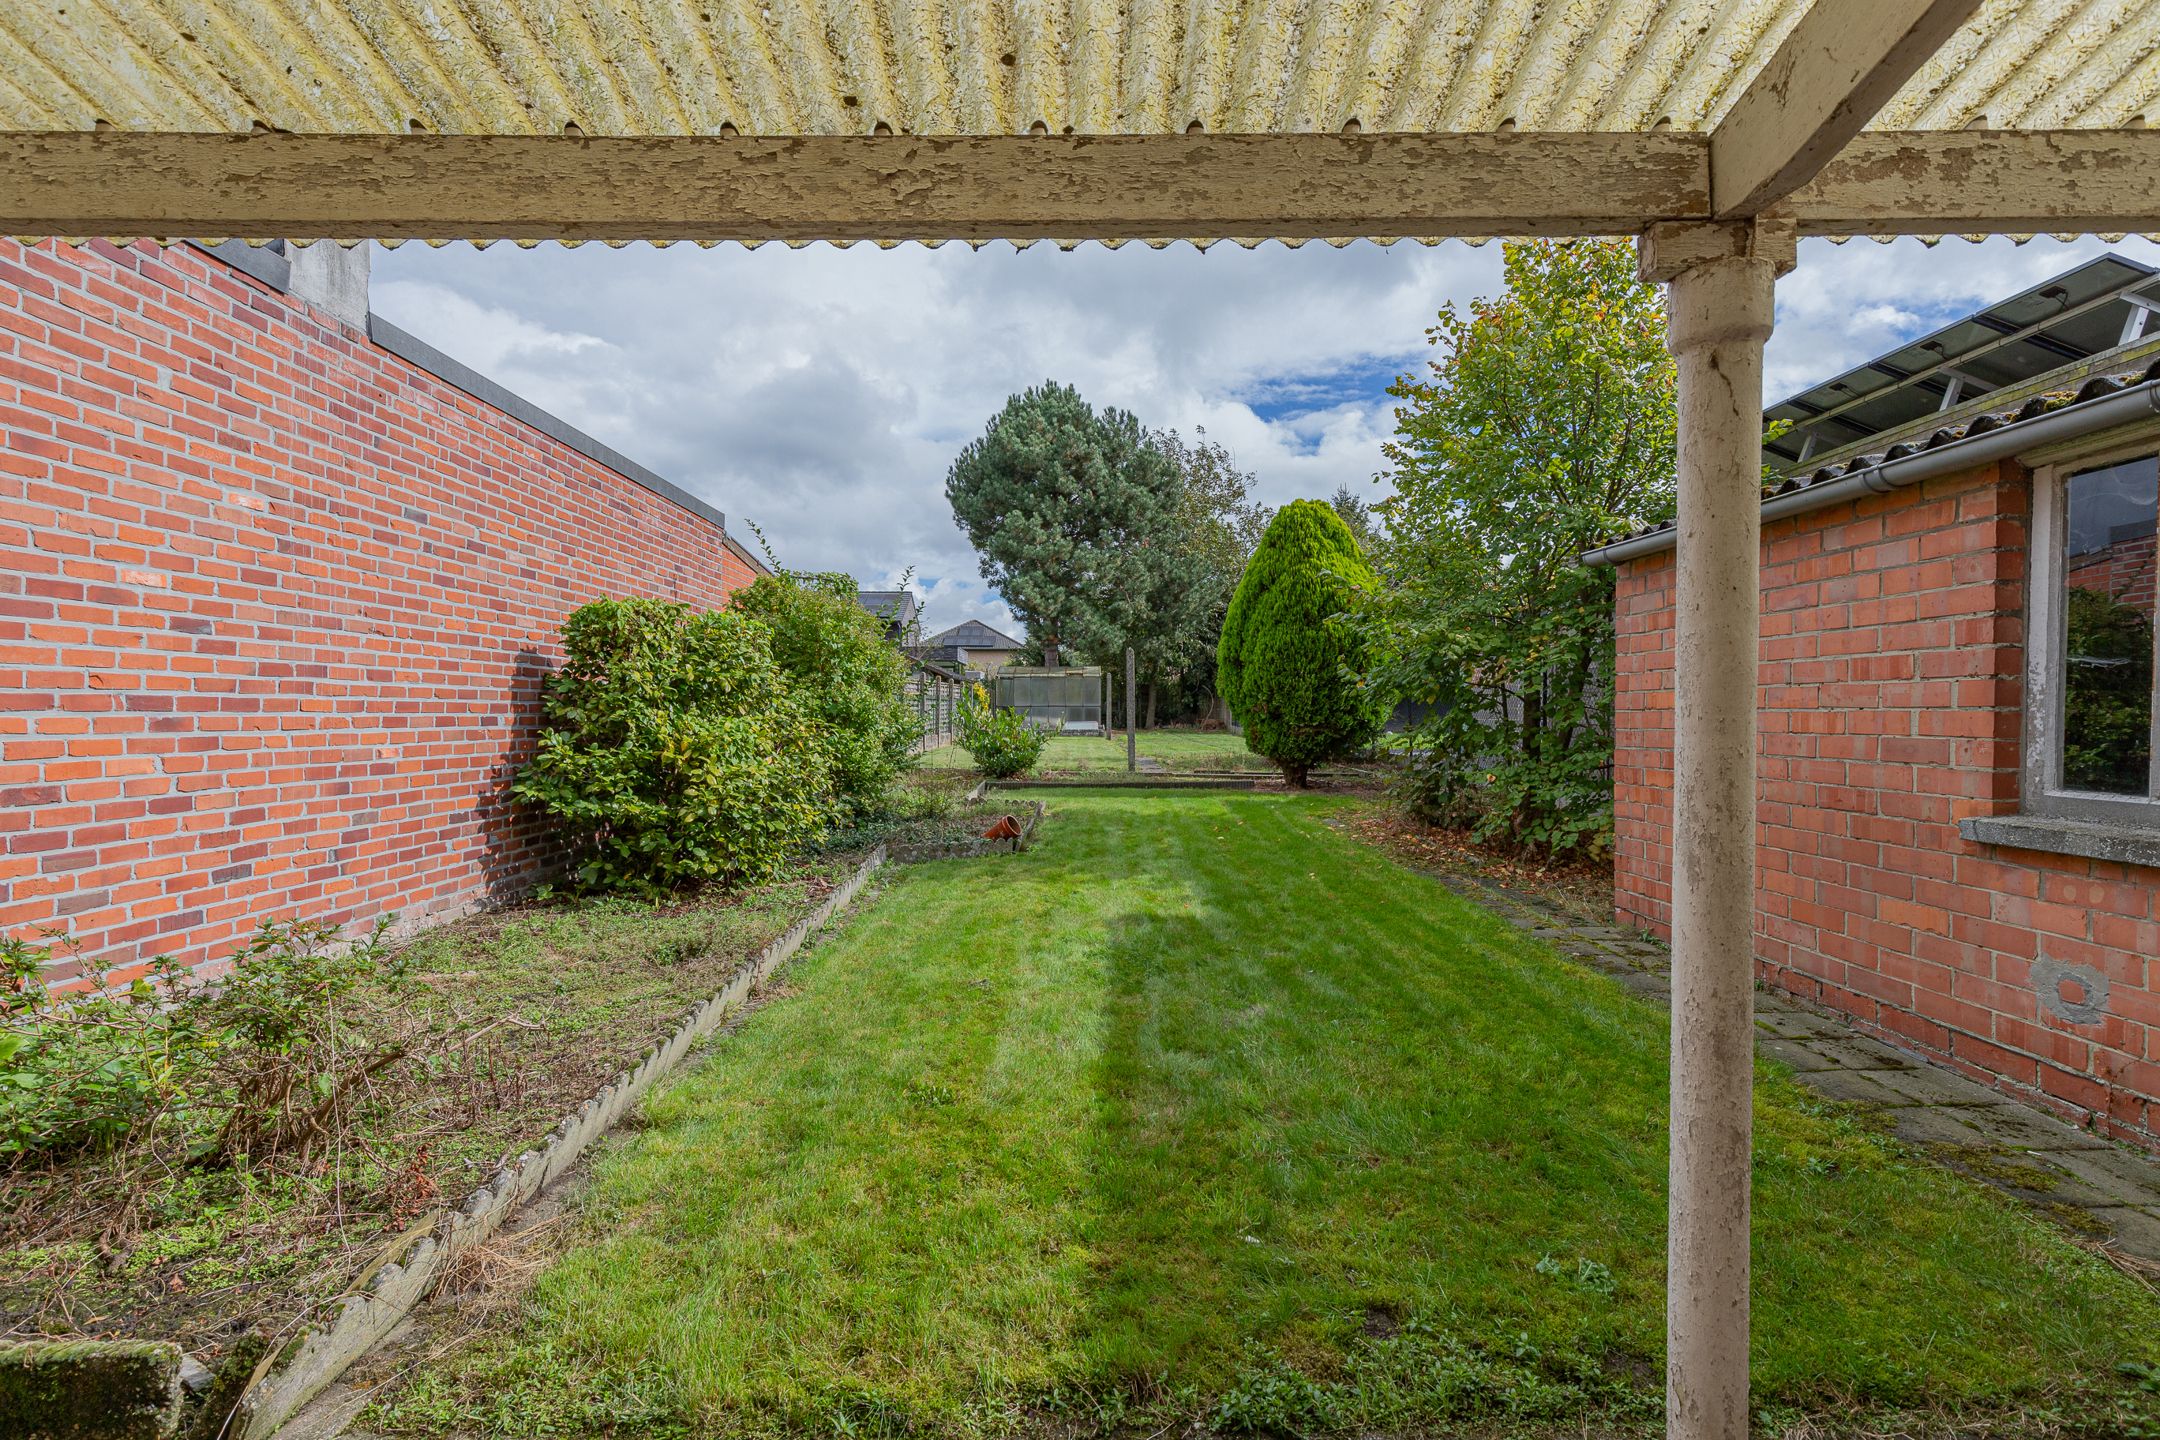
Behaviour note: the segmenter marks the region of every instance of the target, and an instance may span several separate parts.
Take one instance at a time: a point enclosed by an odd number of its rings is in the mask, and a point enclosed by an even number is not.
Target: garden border
[[[1252,791],[1267,785],[1280,785],[1279,777],[1260,775],[1247,779],[1220,777],[1182,777],[1171,775],[1143,775],[1137,778],[1057,778],[1018,778],[987,781],[988,785],[1000,789],[1073,789],[1174,791],[1179,790],[1219,790]]]
[[[264,1360],[244,1392],[227,1433],[236,1440],[270,1440],[289,1419],[402,1322],[471,1247],[488,1238],[519,1207],[552,1185],[704,1037],[720,1027],[760,983],[852,900],[889,857],[882,844],[819,907],[738,968],[719,992],[693,1006],[675,1032],[560,1122],[546,1145],[527,1151],[474,1192],[455,1211],[442,1207],[379,1251],[338,1300],[336,1317],[282,1345]]]
[[[919,863],[933,860],[971,858],[995,854],[1016,853],[1027,848],[1046,811],[1044,801],[1029,802],[1018,838],[992,839],[979,837],[947,843],[889,846],[887,859],[892,863]],[[978,786],[974,794],[979,796],[983,787]]]

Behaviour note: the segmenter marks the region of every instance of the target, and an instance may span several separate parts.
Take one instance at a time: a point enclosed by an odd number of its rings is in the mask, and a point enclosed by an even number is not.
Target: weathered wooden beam
[[[1702,135],[1575,133],[1070,137],[508,137],[441,135],[158,134],[109,131],[65,134],[0,134],[0,233],[36,235],[715,240],[803,240],[1570,235],[1632,233],[1646,217],[1702,214],[1708,205],[1707,143]]]
[[[2100,233],[2160,230],[2160,130],[2131,131],[2047,131],[1865,132],[1771,213],[1792,218],[1804,235],[2043,233]]]
[[[1655,221],[1710,218],[1709,139],[1689,134],[1554,133],[1096,137],[828,138],[181,135],[105,132],[0,135],[0,234],[157,237],[781,240],[1284,238],[1634,234]],[[1792,220],[1803,235],[2160,230],[2160,130],[2132,131],[1863,133],[1769,215]]]
[[[1756,75],[1711,135],[1712,210],[1718,219],[1753,215],[1804,184],[1847,144],[1978,8],[1979,0],[1815,0],[1761,71]]]

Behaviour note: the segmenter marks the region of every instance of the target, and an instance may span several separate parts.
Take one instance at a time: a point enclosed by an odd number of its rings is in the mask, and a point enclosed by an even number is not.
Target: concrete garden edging
[[[0,1434],[32,1440],[165,1440],[173,1435],[182,1413],[181,1351],[177,1345],[161,1342],[53,1341],[0,1345]]]
[[[1122,772],[1110,772],[1098,778],[1043,778],[998,780],[985,783],[999,789],[1071,789],[1172,791],[1177,790],[1221,790],[1252,791],[1264,785],[1279,785],[1279,777],[1262,775],[1249,778],[1215,777],[1189,777],[1141,774],[1129,777]]]
[[[934,860],[977,857],[994,854],[1016,853],[1027,848],[1046,811],[1044,803],[1037,800],[1022,808],[1021,834],[1016,838],[991,839],[979,837],[939,844],[896,845],[889,847],[889,860],[893,863],[917,863]]]
[[[737,970],[719,992],[692,1007],[676,1031],[559,1123],[547,1143],[522,1155],[452,1210],[439,1209],[380,1251],[337,1302],[336,1316],[274,1350],[247,1385],[228,1433],[235,1440],[269,1440],[285,1422],[402,1322],[470,1248],[490,1237],[515,1210],[554,1183],[701,1040],[720,1026],[764,980],[857,895],[889,856],[882,844],[819,906]]]

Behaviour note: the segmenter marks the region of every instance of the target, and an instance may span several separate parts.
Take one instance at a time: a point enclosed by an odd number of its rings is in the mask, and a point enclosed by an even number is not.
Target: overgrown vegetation
[[[1064,795],[1041,843],[1023,856],[909,867],[876,904],[790,971],[794,990],[650,1102],[650,1125],[603,1156],[571,1241],[516,1314],[472,1337],[431,1335],[426,1362],[368,1423],[404,1434],[854,1436],[1463,1434],[1550,1437],[1653,1431],[1662,1401],[1666,1015],[1321,822],[1352,810],[1341,800],[1220,795]],[[1991,1190],[1941,1170],[1764,1065],[1758,1070],[1754,1376],[1765,1434],[2117,1437],[2156,1412],[2119,1363],[2153,1364],[2152,1298],[2140,1285]]]
[[[545,812],[570,851],[569,879],[581,890],[661,894],[697,882],[744,883],[767,878],[787,856],[816,840],[834,813],[834,751],[812,710],[812,698],[792,685],[774,653],[772,627],[744,610],[702,612],[672,602],[632,598],[594,601],[573,613],[563,626],[564,664],[545,684],[538,749],[514,780],[513,794]]]
[[[1319,501],[1294,501],[1276,513],[1246,567],[1229,607],[1218,648],[1218,686],[1243,729],[1248,748],[1278,765],[1290,786],[1303,787],[1313,767],[1354,754],[1372,741],[1385,721],[1386,707],[1361,677],[1366,663],[1364,638],[1348,615],[1377,585],[1348,528],[1333,508]]]
[[[1610,844],[1613,639],[1613,572],[1581,566],[1579,554],[1621,533],[1671,514],[1674,482],[1675,380],[1659,292],[1636,278],[1633,248],[1627,242],[1534,242],[1507,245],[1503,294],[1443,310],[1429,338],[1440,351],[1427,378],[1398,380],[1398,433],[1387,449],[1392,497],[1381,505],[1387,534],[1377,562],[1387,581],[1365,610],[1377,688],[1433,707],[1417,731],[1405,793],[1426,818],[1531,851],[1600,854]]]
[[[171,1339],[213,1356],[252,1323],[278,1331],[352,1282],[368,1251],[439,1204],[454,1203],[537,1139],[718,987],[741,962],[824,899],[860,856],[836,854],[791,864],[781,878],[754,890],[709,890],[659,903],[616,897],[542,902],[469,919],[393,950],[377,937],[346,947],[321,927],[268,926],[224,975],[121,986],[104,995],[41,990],[62,944],[11,946],[0,1039],[0,1332],[17,1338],[43,1333]]]
[[[94,970],[80,977],[91,993],[53,994],[44,981],[63,963],[82,959],[66,938],[0,941],[0,1155],[45,1158],[132,1145],[148,1155],[224,1164],[296,1151],[302,1161],[343,1133],[359,1087],[407,1053],[410,1025],[399,1020],[409,988],[409,968],[380,942],[387,920],[365,939],[345,944],[331,927],[303,922],[264,925],[215,980],[180,972],[161,959],[122,989]]]
[[[898,648],[886,638],[886,622],[860,608],[853,578],[839,574],[762,577],[731,598],[730,607],[763,622],[769,628],[772,657],[807,710],[830,769],[836,818],[844,820],[879,813],[896,778],[906,769],[921,726],[903,691],[907,666]]]
[[[958,742],[984,774],[993,778],[1008,778],[1022,774],[1036,766],[1048,737],[1016,710],[993,707],[984,686],[974,685],[962,695],[956,715]]]

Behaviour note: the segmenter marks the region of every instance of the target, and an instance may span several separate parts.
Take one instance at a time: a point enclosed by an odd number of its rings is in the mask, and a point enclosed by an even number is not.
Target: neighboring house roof
[[[2067,388],[2031,395],[2013,409],[1979,413],[1957,424],[1890,444],[1884,451],[1864,455],[1765,487],[1762,517],[1766,521],[1828,507],[1872,493],[1885,493],[1929,478],[2029,452],[2042,446],[2160,416],[2160,358],[2152,357],[2152,347],[2141,347],[2140,366],[2111,375],[2094,376]],[[1676,523],[1668,520],[1586,553],[1580,558],[1589,565],[1613,565],[1673,548],[1677,538]]]
[[[910,590],[890,591],[860,590],[855,594],[858,605],[866,611],[883,619],[897,622],[904,628],[913,621],[919,604]]]
[[[968,620],[931,637],[925,642],[926,647],[973,650],[1003,650],[1016,651],[1023,648],[1022,643],[977,620]]]

